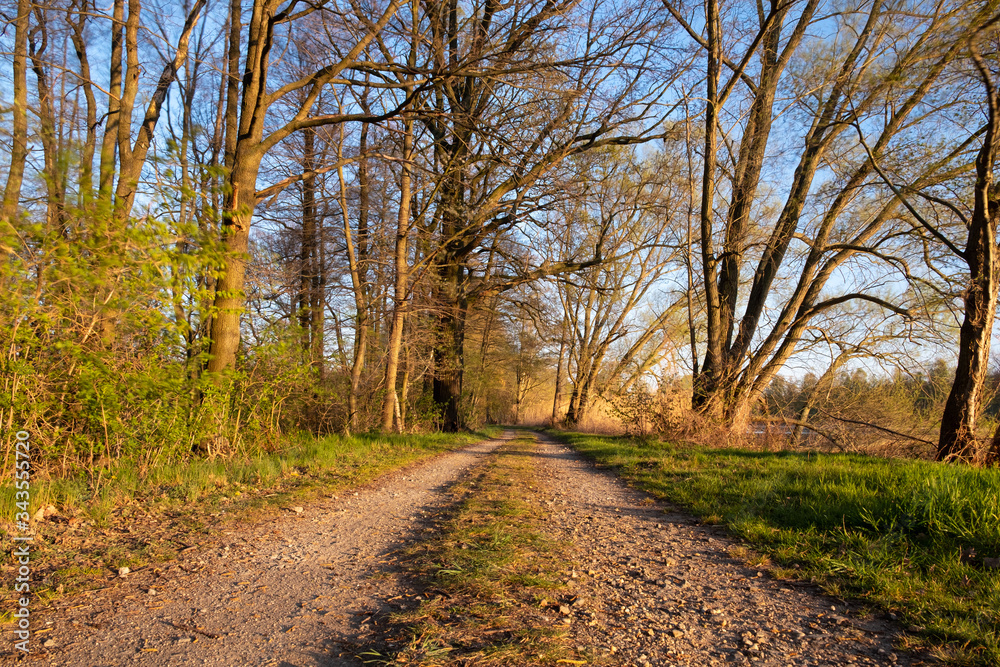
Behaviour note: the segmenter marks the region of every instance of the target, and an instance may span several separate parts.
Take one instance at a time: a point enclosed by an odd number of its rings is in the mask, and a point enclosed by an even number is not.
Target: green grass
[[[911,629],[913,644],[929,647],[951,665],[1000,665],[1000,571],[987,565],[1000,555],[1000,471],[911,460],[882,459],[849,454],[773,453],[680,446],[654,441],[558,433],[568,444],[652,494],[687,509],[708,522],[721,523],[771,560],[774,574],[815,580],[832,594],[857,599],[895,614]]]

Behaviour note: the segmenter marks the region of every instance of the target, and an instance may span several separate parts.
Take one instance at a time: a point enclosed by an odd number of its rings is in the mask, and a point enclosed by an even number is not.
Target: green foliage
[[[908,625],[919,629],[920,640],[941,648],[954,664],[993,665],[1000,661],[1000,568],[1000,523],[1000,470],[971,468],[922,461],[882,459],[856,455],[779,452],[769,453],[676,446],[656,441],[563,434],[574,447],[603,464],[615,467],[621,474],[653,494],[687,508],[699,516],[726,523],[734,533],[774,559],[784,572],[790,567],[824,584],[831,592],[854,596],[900,614]]]
[[[1,481],[12,475],[13,433],[22,429],[32,433],[32,460],[39,472],[65,476],[80,468],[101,475],[114,461],[127,460],[143,469],[188,458],[193,444],[205,436],[223,436],[246,451],[271,447],[282,432],[302,428],[327,433],[339,426],[338,415],[322,408],[339,401],[336,383],[320,384],[296,345],[298,331],[278,325],[261,333],[262,343],[247,351],[236,371],[209,379],[201,372],[207,359],[207,328],[212,314],[213,284],[222,261],[222,247],[210,207],[194,216],[177,215],[194,194],[180,191],[178,201],[160,200],[155,216],[118,223],[110,211],[94,203],[62,211],[58,223],[41,223],[29,213],[0,230],[4,244],[16,250],[0,263],[0,423],[4,426]],[[309,397],[312,409],[301,408],[302,397]]]

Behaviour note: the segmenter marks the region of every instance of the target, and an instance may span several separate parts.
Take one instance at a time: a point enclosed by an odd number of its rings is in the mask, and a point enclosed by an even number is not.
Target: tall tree
[[[656,42],[665,36],[656,11],[639,0],[626,15],[608,16],[599,3],[518,1],[502,4],[493,0],[472,3],[460,13],[458,0],[447,0],[426,5],[433,85],[421,122],[433,137],[433,165],[436,199],[431,222],[436,241],[432,262],[435,329],[433,399],[443,409],[443,428],[452,432],[462,427],[461,399],[463,388],[465,321],[480,296],[569,266],[558,262],[541,271],[516,266],[518,275],[500,279],[478,275],[469,258],[493,248],[511,230],[532,222],[532,216],[552,194],[547,180],[566,159],[597,147],[645,142],[661,136],[659,125],[665,112],[658,104],[678,71],[665,66]],[[587,34],[573,32],[582,25]]]
[[[223,203],[223,223],[226,260],[216,285],[215,312],[211,327],[211,350],[207,370],[216,373],[234,367],[240,339],[240,316],[244,306],[246,263],[254,207],[258,202],[257,181],[263,157],[272,149],[296,131],[359,120],[374,120],[366,113],[312,113],[322,91],[335,82],[345,70],[354,65],[400,7],[402,0],[391,0],[374,21],[368,21],[366,8],[356,7],[359,35],[345,52],[330,51],[331,58],[316,64],[313,70],[270,91],[268,87],[271,51],[276,44],[278,29],[287,24],[293,27],[319,11],[320,5],[307,5],[296,0],[254,0],[247,29],[245,58],[241,62],[242,26],[242,5],[233,0],[230,11],[229,60],[227,67],[230,75],[226,109],[226,166],[228,170],[228,187]],[[268,130],[269,111],[279,100],[288,103],[289,97],[304,92],[276,128]],[[234,76],[243,62],[242,76]]]
[[[911,312],[876,293],[880,280],[853,284],[854,289],[831,294],[828,288],[850,262],[865,261],[873,274],[899,273],[901,264],[881,247],[895,237],[890,223],[901,203],[895,196],[884,197],[872,164],[858,144],[849,149],[851,124],[861,122],[872,131],[876,155],[909,129],[915,114],[958,51],[943,35],[964,12],[946,3],[935,3],[931,11],[916,17],[905,7],[878,0],[823,18],[826,31],[836,29],[832,47],[821,54],[808,29],[818,17],[819,2],[772,3],[769,13],[760,12],[756,33],[734,54],[713,55],[726,41],[717,28],[704,40],[678,12],[673,12],[708,53],[710,94],[705,113],[705,149],[701,204],[701,269],[706,311],[706,352],[695,382],[694,407],[744,423],[767,385],[793,353],[813,319],[842,303],[854,300],[868,301],[907,318]],[[785,121],[790,132],[800,131],[798,159],[776,215],[753,215],[754,208],[773,207],[773,193],[758,194],[773,138],[776,93],[783,84],[794,99],[789,107],[804,118]],[[722,132],[715,108],[731,100],[750,109],[725,134],[740,138],[726,170],[711,165],[718,162],[713,134]],[[723,64],[732,72],[716,93],[710,92]],[[729,175],[725,200],[715,194],[720,173]],[[773,288],[785,280],[795,285],[789,295],[776,295]],[[798,239],[806,246],[802,253],[788,252]],[[764,317],[771,303],[779,305],[776,317]],[[707,24],[725,23],[709,9]],[[907,39],[894,42],[894,34],[906,32]],[[773,168],[779,166],[782,153],[776,151]],[[796,55],[796,71],[787,70]],[[780,137],[787,147],[791,134]],[[742,303],[742,318],[735,318]]]
[[[933,163],[938,169],[937,178],[912,179],[897,173],[878,159],[878,152],[865,146],[869,159],[885,183],[905,205],[925,240],[945,248],[964,265],[961,294],[962,319],[958,340],[958,356],[955,378],[944,407],[936,455],[939,460],[975,460],[981,456],[977,432],[1000,284],[1000,251],[996,230],[1000,219],[999,191],[993,174],[1000,152],[1000,97],[995,63],[989,62],[981,53],[983,46],[995,50],[1000,15],[996,14],[998,3],[994,1],[980,6],[972,6],[970,14],[952,26],[950,55],[963,55],[957,60],[959,79],[973,82],[968,94],[981,107],[983,124],[965,136],[958,135],[951,147],[937,151],[941,157]],[[994,437],[994,444],[987,456],[1000,460],[1000,439]],[[955,192],[966,192],[972,204],[947,195]],[[949,89],[956,94],[963,86],[954,82]],[[963,183],[970,171],[973,183]]]

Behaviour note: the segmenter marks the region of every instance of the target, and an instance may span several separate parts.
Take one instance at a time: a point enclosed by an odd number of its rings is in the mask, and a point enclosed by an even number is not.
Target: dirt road
[[[393,566],[395,549],[422,537],[422,518],[439,512],[448,501],[447,486],[484,461],[511,433],[498,440],[481,443],[384,478],[374,485],[320,501],[271,523],[228,534],[222,544],[186,554],[180,560],[126,576],[115,588],[65,599],[39,613],[29,663],[86,667],[136,665],[266,665],[289,667],[360,665],[357,655],[380,631],[370,620],[396,608],[395,600],[420,594]],[[892,647],[897,631],[890,624],[818,594],[814,588],[772,580],[728,556],[734,544],[719,530],[702,526],[628,488],[557,443],[541,438],[535,453],[540,476],[548,482],[551,535],[572,542],[581,569],[568,584],[579,601],[567,615],[552,622],[567,625],[573,641],[607,664],[636,665],[863,665],[920,664]]]

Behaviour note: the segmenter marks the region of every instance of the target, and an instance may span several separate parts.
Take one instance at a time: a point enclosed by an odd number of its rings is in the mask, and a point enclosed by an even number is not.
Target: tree
[[[679,171],[666,153],[644,162],[628,149],[615,148],[589,154],[582,159],[580,196],[567,202],[565,238],[578,247],[562,249],[557,242],[553,247],[571,257],[587,246],[600,246],[603,261],[557,283],[569,340],[566,369],[572,390],[565,422],[573,426],[582,421],[593,399],[612,386],[625,390],[660,362],[675,332],[668,325],[677,304],[656,309],[651,299],[676,260],[677,245],[670,243],[671,235],[680,225],[674,211],[680,210],[674,195]],[[613,353],[615,357],[606,368],[605,359]]]
[[[954,43],[948,55],[965,54],[960,64],[972,70],[966,75],[982,87],[972,93],[982,101],[983,124],[968,135],[958,137],[957,146],[945,153],[946,158],[936,163],[941,175],[932,182],[912,180],[908,183],[876,162],[876,151],[868,150],[869,158],[886,184],[904,204],[924,235],[933,242],[941,244],[963,263],[966,271],[961,297],[963,315],[958,342],[959,352],[954,381],[944,407],[936,455],[938,460],[974,460],[980,456],[976,427],[982,404],[982,394],[987,372],[993,325],[1000,286],[1000,264],[997,231],[1000,214],[998,191],[993,172],[1000,150],[1000,95],[995,64],[980,54],[984,44],[994,51],[1000,15],[996,14],[997,2],[990,2],[974,11],[953,35]],[[960,201],[951,201],[934,191],[943,181],[948,181],[947,191],[967,192],[972,206]],[[1000,438],[996,438],[987,457],[1000,461]],[[971,170],[974,182],[964,186],[956,183]],[[915,193],[926,204],[920,207],[912,199]],[[970,163],[968,148],[978,144]]]
[[[892,251],[900,199],[883,191],[870,158],[849,140],[851,125],[862,124],[874,138],[873,153],[879,156],[896,138],[907,135],[927,96],[958,53],[948,31],[966,16],[963,9],[938,2],[925,14],[913,15],[904,7],[876,0],[823,17],[825,31],[836,37],[809,38],[809,29],[819,17],[819,2],[773,3],[748,40],[724,40],[724,14],[712,1],[706,7],[707,37],[702,38],[676,10],[672,12],[707,53],[708,76],[701,198],[701,272],[706,313],[706,352],[694,384],[693,405],[699,409],[743,424],[773,377],[790,358],[815,317],[846,302],[866,301],[905,318],[913,317],[903,294],[888,298],[877,291],[885,275],[907,275],[906,263]],[[776,93],[783,88],[793,98],[785,113],[784,147],[794,132],[800,142],[791,182],[782,191],[779,207],[770,193],[758,194],[773,137]],[[749,110],[733,128],[720,126],[720,110],[735,98]],[[717,134],[739,138],[739,147],[726,147],[732,157],[724,171],[719,166]],[[871,268],[853,274],[879,276],[864,282],[849,279],[845,269],[854,261]],[[726,197],[716,196],[721,173],[729,175]],[[774,294],[774,287],[783,283],[793,286],[789,294]],[[724,42],[740,46],[732,57],[721,50]],[[933,173],[939,163],[920,164],[924,176]],[[722,82],[723,64],[733,72]],[[795,241],[802,244],[800,252],[790,252]],[[829,290],[840,282],[850,289]],[[773,303],[778,313],[764,316]],[[742,318],[735,318],[742,303]]]
[[[343,112],[312,114],[313,108],[324,89],[334,83],[347,68],[352,67],[397,11],[403,0],[391,0],[374,21],[368,21],[366,10],[357,6],[358,34],[346,52],[328,51],[333,57],[317,63],[310,72],[269,91],[270,55],[277,38],[276,28],[298,25],[318,10],[320,5],[300,7],[298,0],[254,0],[246,38],[247,52],[240,75],[242,28],[242,4],[234,0],[231,5],[225,126],[227,185],[222,211],[226,261],[216,285],[215,312],[211,327],[211,357],[207,366],[208,372],[215,373],[232,368],[235,363],[240,337],[240,315],[243,309],[246,265],[253,211],[258,202],[257,181],[262,160],[269,151],[297,131],[355,121],[376,120],[368,114]],[[305,93],[275,129],[268,129],[268,111],[277,103],[301,91]]]
[[[433,172],[435,199],[430,225],[435,238],[432,265],[435,331],[433,398],[444,409],[444,430],[455,431],[462,427],[460,404],[463,388],[465,321],[478,298],[571,267],[561,261],[546,267],[507,266],[513,273],[477,274],[472,257],[499,252],[505,236],[541,222],[547,199],[559,197],[550,178],[566,159],[598,147],[646,142],[663,135],[658,131],[663,111],[658,105],[677,70],[657,71],[663,65],[656,41],[666,36],[654,9],[638,1],[626,15],[609,16],[598,3],[584,4],[575,0],[547,3],[524,1],[502,4],[492,0],[470,3],[461,20],[457,0],[427,4],[432,86],[419,120],[433,137]]]

